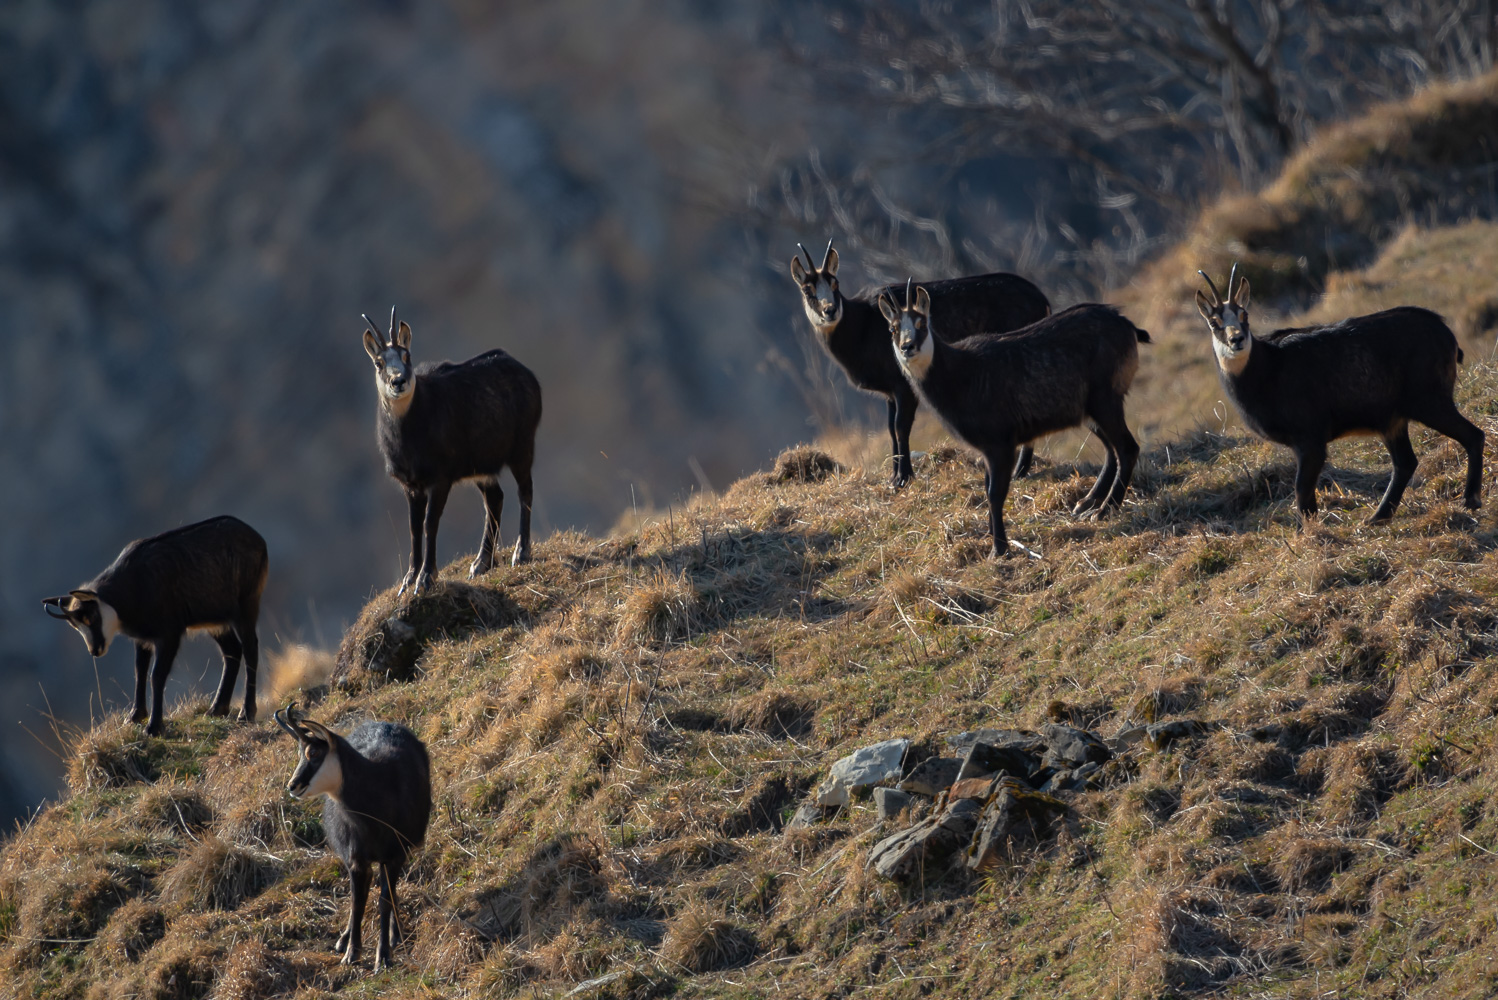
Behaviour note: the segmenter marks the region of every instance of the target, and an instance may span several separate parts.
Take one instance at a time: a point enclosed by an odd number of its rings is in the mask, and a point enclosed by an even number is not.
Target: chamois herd
[[[1042,290],[1018,275],[997,273],[879,288],[849,299],[839,290],[837,253],[830,242],[819,266],[803,246],[789,267],[815,335],[856,387],[887,398],[894,489],[913,478],[909,437],[917,406],[923,403],[984,459],[993,556],[1008,554],[1002,511],[1012,478],[1027,475],[1035,438],[1087,424],[1103,444],[1106,459],[1095,485],[1073,508],[1077,516],[1096,516],[1123,504],[1140,450],[1125,418],[1124,402],[1150,337],[1110,305],[1081,304],[1054,314]],[[1246,424],[1258,435],[1294,449],[1296,507],[1304,519],[1317,513],[1315,489],[1331,441],[1353,434],[1379,435],[1390,452],[1394,472],[1370,522],[1391,518],[1418,463],[1407,432],[1412,419],[1454,439],[1469,455],[1464,506],[1480,507],[1483,432],[1459,413],[1452,396],[1461,352],[1449,327],[1433,311],[1407,306],[1322,326],[1252,334],[1249,317],[1250,287],[1234,266],[1225,301],[1209,275],[1195,302],[1208,327],[1220,380]],[[377,442],[388,472],[407,496],[412,553],[397,596],[422,594],[435,584],[437,527],[453,484],[471,480],[484,497],[484,527],[470,577],[488,572],[500,551],[501,471],[508,467],[517,485],[521,513],[512,563],[531,559],[532,462],[541,411],[541,385],[530,370],[499,348],[460,363],[412,366],[410,326],[392,312],[385,333],[369,320],[361,339],[375,372]],[[223,673],[208,714],[226,715],[242,661],[246,677],[240,720],[256,719],[257,614],[268,571],[267,545],[258,533],[235,517],[221,516],[130,543],[105,570],[68,595],[44,599],[45,610],[78,630],[93,657],[103,656],[115,634],[136,645],[134,721],[161,736],[163,687],[183,637],[190,630],[208,631],[223,651]],[[410,854],[422,843],[431,812],[430,764],[426,749],[409,728],[368,720],[345,736],[286,707],[273,717],[297,742],[298,762],[286,789],[294,798],[324,796],[324,834],[349,873],[352,909],[335,947],[345,964],[359,960],[362,920],[375,864],[381,868],[375,968],[386,966],[399,936],[394,887]]]

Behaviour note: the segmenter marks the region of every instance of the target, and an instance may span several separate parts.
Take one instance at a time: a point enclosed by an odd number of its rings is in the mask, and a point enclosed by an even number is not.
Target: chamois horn
[[[1223,305],[1223,301],[1217,287],[1208,274],[1203,270],[1199,268],[1198,272],[1205,280],[1211,289],[1213,296],[1213,307]]]

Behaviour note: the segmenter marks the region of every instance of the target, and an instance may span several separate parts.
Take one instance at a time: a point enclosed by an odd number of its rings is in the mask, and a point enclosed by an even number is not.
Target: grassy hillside
[[[1319,524],[1299,530],[1291,504],[1291,457],[1203,415],[1196,430],[1154,439],[1123,512],[1098,522],[1066,514],[1097,471],[1058,447],[1011,496],[1009,529],[1035,556],[986,561],[980,470],[930,430],[915,484],[892,495],[879,468],[838,469],[802,450],[727,490],[600,538],[560,534],[537,546],[537,562],[464,583],[459,559],[434,595],[407,603],[379,594],[344,638],[336,680],[304,694],[313,717],[344,730],[371,716],[410,724],[433,753],[436,805],[429,838],[401,889],[406,939],[390,972],[338,966],[331,947],[348,902],[344,878],[322,842],[318,807],[285,796],[294,747],[276,727],[202,718],[202,703],[179,705],[160,740],[117,718],[75,737],[68,797],[39,815],[0,849],[0,975],[15,995],[61,997],[837,997],[1490,996],[1498,979],[1498,540],[1495,492],[1478,518],[1460,508],[1463,462],[1454,443],[1416,432],[1421,468],[1393,524],[1365,528],[1389,469],[1381,445],[1334,444]],[[1062,719],[1111,737],[1140,721],[1200,721],[1202,734],[1158,751],[1135,743],[1104,770],[1098,790],[1059,793],[1067,813],[988,872],[930,870],[913,886],[883,880],[864,865],[871,846],[901,824],[877,821],[868,801],[809,829],[784,829],[799,801],[842,754],[892,736],[915,740],[912,759],[942,751],[946,736],[979,726],[1031,728]],[[1469,334],[1458,400],[1489,435],[1488,462],[1498,461],[1498,371],[1483,340],[1498,226],[1476,223],[1396,231],[1357,270],[1331,271],[1316,310],[1334,315],[1406,300],[1440,307]],[[1210,385],[1209,350],[1182,326],[1155,324],[1166,338],[1142,369],[1175,357],[1195,387]],[[1136,416],[1170,395],[1160,387],[1130,403]]]

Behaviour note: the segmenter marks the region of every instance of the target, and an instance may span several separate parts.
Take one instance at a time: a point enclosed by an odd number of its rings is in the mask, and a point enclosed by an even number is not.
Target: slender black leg
[[[335,950],[342,953],[341,964],[352,964],[358,961],[361,949],[362,924],[372,873],[370,868],[366,866],[350,868],[351,898],[351,906],[349,922],[345,930],[336,943]]]
[[[1104,400],[1097,406],[1094,418],[1098,432],[1109,452],[1110,458],[1116,456],[1115,476],[1099,480],[1105,483],[1106,493],[1101,503],[1104,509],[1121,507],[1126,492],[1131,482],[1140,449],[1126,422],[1122,397],[1111,397]]]
[[[394,943],[392,936],[392,921],[395,910],[395,881],[398,876],[398,868],[392,873],[392,867],[389,863],[381,865],[380,880],[380,896],[378,906],[379,934],[376,948],[375,969],[380,970],[389,966]]]
[[[504,500],[504,495],[497,479],[481,480],[477,484],[483,499],[485,511],[485,522],[478,553],[470,568],[470,578],[483,574],[492,569],[500,537],[500,521]]]
[[[1412,418],[1457,441],[1468,454],[1468,466],[1464,494],[1464,505],[1470,509],[1478,509],[1481,504],[1484,432],[1462,415],[1453,402],[1444,399],[1439,403],[1411,414]]]
[[[512,560],[512,565],[527,562],[532,558],[531,535],[531,520],[533,500],[532,468],[533,454],[527,453],[522,460],[517,460],[511,467],[512,474],[516,480],[520,503],[519,531],[516,545]]]
[[[1099,431],[1098,436],[1105,450],[1105,462],[1092,488],[1073,508],[1073,514],[1079,516],[1095,510],[1101,507],[1116,477],[1117,471],[1117,455],[1110,441]]]
[[[1418,461],[1409,438],[1407,424],[1401,424],[1396,431],[1386,436],[1385,441],[1393,466],[1391,477],[1383,497],[1368,523],[1372,524],[1390,519],[1402,498],[1403,493],[1417,468]]]
[[[228,714],[230,703],[240,667],[243,650],[242,646],[234,632],[230,630],[213,636],[223,655],[223,669],[217,691],[208,712],[212,716],[224,716]]]
[[[423,535],[424,523],[428,505],[428,496],[425,490],[407,490],[408,512],[411,540],[411,554],[408,569],[401,583],[397,597],[404,595],[407,590],[415,585],[423,562]]]
[[[155,653],[151,673],[152,701],[147,731],[149,735],[160,735],[164,729],[162,715],[165,683],[180,645],[181,635],[160,639],[155,646]]]
[[[236,633],[242,644],[246,672],[244,701],[238,717],[240,721],[253,721],[256,716],[257,675],[258,671],[258,638],[255,625],[251,624],[236,626]]]
[[[146,721],[148,717],[147,704],[147,681],[153,652],[151,647],[138,642],[135,647],[135,690],[134,709],[130,720],[137,724]]]
[[[1318,440],[1304,442],[1293,447],[1297,461],[1296,479],[1295,483],[1297,507],[1303,521],[1313,517],[1317,514],[1316,487],[1326,459],[1326,443]]]
[[[415,593],[420,594],[430,589],[438,571],[436,539],[441,516],[450,492],[451,484],[439,483],[430,488],[424,524],[425,544],[425,552],[420,572],[416,580]]]
[[[1018,450],[1018,455],[1012,477],[1014,479],[1024,478],[1028,475],[1032,467],[1034,450],[1031,444],[1027,443],[1020,446]]]
[[[1008,543],[1003,524],[1002,511],[1008,492],[1015,459],[1015,447],[1013,442],[1001,445],[985,456],[987,492],[992,543],[992,553],[995,558],[1002,558],[1008,555]]]
[[[891,484],[897,489],[902,488],[910,482],[913,477],[913,468],[910,449],[910,436],[919,403],[913,391],[906,387],[905,392],[898,392],[891,397],[893,438],[895,442],[895,473]]]

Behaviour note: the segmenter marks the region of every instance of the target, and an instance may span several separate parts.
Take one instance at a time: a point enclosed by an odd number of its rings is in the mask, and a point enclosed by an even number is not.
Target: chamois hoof
[[[1464,498],[1463,504],[1466,509],[1475,511],[1481,509],[1481,501],[1480,497],[1474,496]]]
[[[236,716],[236,720],[240,722],[254,722],[256,711],[244,708],[241,709]]]
[[[1393,517],[1393,512],[1378,510],[1364,524],[1371,526],[1382,524],[1391,521]]]
[[[468,577],[470,579],[474,579],[487,573],[492,570],[493,566],[492,560],[483,562],[475,561],[470,567]]]
[[[333,950],[337,954],[343,954],[347,951],[347,947],[349,939],[349,932],[346,930],[341,933],[337,939]]]
[[[215,703],[207,710],[206,715],[212,717],[223,717],[228,715],[229,711],[229,707],[228,703],[222,704]]]
[[[130,723],[139,724],[146,722],[148,718],[147,712],[136,710],[130,717]]]
[[[524,545],[519,541],[517,541],[511,559],[511,565],[514,566],[531,561],[531,551],[529,546]]]
[[[145,732],[149,736],[158,737],[164,735],[164,723],[158,720],[147,725]]]

